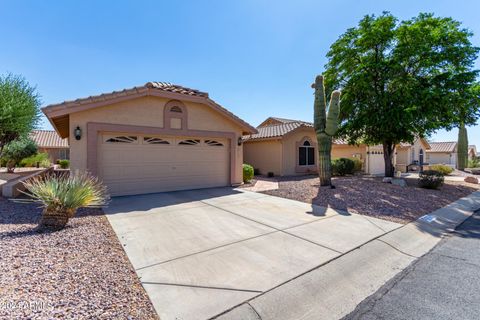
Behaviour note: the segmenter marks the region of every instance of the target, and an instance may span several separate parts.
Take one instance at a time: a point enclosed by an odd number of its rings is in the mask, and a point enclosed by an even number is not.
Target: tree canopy
[[[331,47],[327,55],[328,60],[325,73],[327,89],[341,88],[342,94],[341,128],[340,134],[346,136],[352,143],[383,144],[387,176],[393,176],[392,160],[394,147],[401,142],[412,142],[417,137],[424,137],[441,128],[449,129],[459,126],[461,122],[474,125],[478,117],[480,91],[476,79],[479,71],[473,68],[479,49],[470,42],[472,33],[455,20],[423,13],[412,19],[400,22],[387,11],[380,16],[366,15],[355,28],[348,29]]]
[[[28,82],[22,77],[17,75],[9,74],[5,76],[0,76],[0,155],[5,145],[15,140],[25,136],[32,130],[39,121],[40,113],[39,107],[40,105],[40,98],[34,87],[30,86]]]

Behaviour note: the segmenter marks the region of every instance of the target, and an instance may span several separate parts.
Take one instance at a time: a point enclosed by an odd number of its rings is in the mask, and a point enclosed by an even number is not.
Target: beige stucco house
[[[450,166],[456,169],[457,157],[457,142],[430,142],[431,149],[427,150],[427,162],[431,164],[445,164]]]
[[[48,106],[42,109],[60,136],[69,140],[71,166],[72,170],[88,171],[97,176],[105,183],[112,195],[125,195],[220,186],[235,185],[242,183],[243,146],[241,136],[256,133],[256,129],[212,100],[207,93],[173,84],[160,82],[150,82],[145,85],[119,91]]]
[[[411,170],[418,171],[419,169],[418,165],[422,163],[429,163],[428,158],[428,153],[430,149],[431,151],[431,146],[429,142],[422,138],[416,138],[413,144],[407,143],[402,143],[396,146],[395,153],[395,158],[394,160],[396,171],[407,172],[407,170]]]
[[[69,147],[67,138],[62,139],[55,131],[49,130],[33,130],[30,134],[30,138],[35,142],[38,148],[38,152],[43,153],[48,153],[50,162],[54,163],[56,160],[63,159],[69,159]]]
[[[312,173],[317,171],[317,144],[316,135],[312,123],[297,120],[269,117],[257,127],[258,133],[244,136],[244,161],[250,164],[259,170],[260,174],[266,174],[270,171],[279,176],[298,175],[308,173]],[[373,174],[384,174],[384,166],[383,151],[381,146],[354,145],[350,145],[345,141],[341,139],[336,139],[332,147],[332,158],[338,158],[343,157],[350,158],[354,157],[360,159],[363,163],[363,168],[365,172]]]

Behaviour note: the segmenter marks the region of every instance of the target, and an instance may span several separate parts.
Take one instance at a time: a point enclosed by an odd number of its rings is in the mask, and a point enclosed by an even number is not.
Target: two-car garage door
[[[125,195],[223,186],[229,185],[230,180],[230,163],[227,140],[214,138],[158,136],[133,134],[112,134],[99,135],[98,158],[98,174],[108,188],[111,195]]]

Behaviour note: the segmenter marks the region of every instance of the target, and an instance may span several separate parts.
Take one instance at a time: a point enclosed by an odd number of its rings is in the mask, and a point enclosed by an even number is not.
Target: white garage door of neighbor
[[[371,150],[368,156],[369,156],[369,173],[372,174],[381,175],[385,174],[385,165],[383,151],[377,150]]]
[[[214,187],[230,185],[230,163],[227,140],[214,138],[184,137],[173,137],[131,134],[102,134],[99,142],[98,159],[98,175],[107,187],[111,195],[127,195],[158,192]]]

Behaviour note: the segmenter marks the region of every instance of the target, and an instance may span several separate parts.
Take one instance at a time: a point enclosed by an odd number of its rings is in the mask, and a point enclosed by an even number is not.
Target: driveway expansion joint
[[[187,287],[192,288],[208,289],[217,290],[235,291],[240,292],[258,293],[262,293],[263,291],[248,289],[240,289],[224,287],[204,286],[199,285],[183,284],[172,283],[154,282],[142,281],[142,284],[158,285],[171,286]]]
[[[419,258],[419,256],[415,256],[407,253],[397,248],[391,244],[383,240],[379,239],[376,239],[379,241],[387,245],[398,252],[407,256],[417,259]]]

